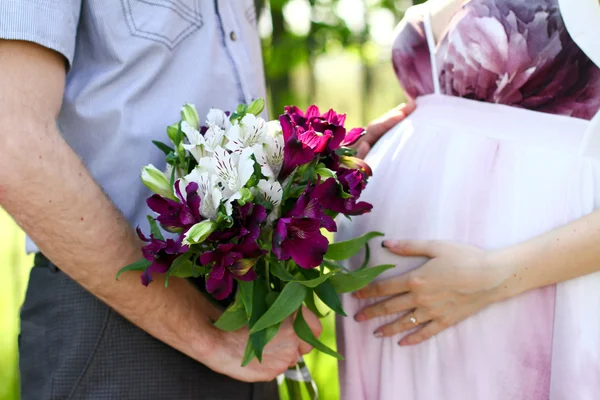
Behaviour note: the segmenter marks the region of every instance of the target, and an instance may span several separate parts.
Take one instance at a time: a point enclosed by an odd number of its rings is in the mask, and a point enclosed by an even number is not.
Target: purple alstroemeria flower
[[[365,202],[357,202],[359,196],[366,184],[362,172],[355,170],[342,170],[338,175],[338,179],[341,185],[341,188],[334,178],[330,178],[316,187],[311,194],[311,197],[318,199],[319,203],[326,209],[336,212],[351,216],[356,215],[361,215],[371,211],[372,205]],[[352,197],[344,198],[342,194],[342,189]]]
[[[280,116],[280,121],[284,138],[284,159],[282,168],[280,174],[280,178],[286,177],[297,167],[311,162],[315,156],[314,150],[306,144],[299,140],[297,132],[297,127],[292,124],[291,116],[286,114]]]
[[[321,227],[326,229],[330,232],[337,232],[337,226],[333,218],[325,214],[323,207],[319,204],[319,199],[310,196],[312,189],[310,185],[297,201],[293,208],[286,214],[286,217],[305,218],[318,219],[321,223]]]
[[[354,128],[347,132],[343,141],[342,140],[341,146],[350,146],[360,139],[366,132],[367,131],[363,128],[359,127],[358,128]]]
[[[337,172],[340,165],[348,169],[357,170],[363,173],[367,176],[372,176],[372,170],[370,166],[363,160],[359,158],[350,156],[343,156],[337,160],[339,161]],[[344,171],[339,171],[342,172]]]
[[[234,277],[241,280],[247,281],[251,281],[257,278],[256,273],[252,267],[255,265],[257,259],[267,252],[259,248],[256,242],[248,240],[247,242],[240,244],[221,244],[213,251],[209,251],[202,254],[200,258],[202,265],[209,265],[213,264],[212,270],[206,281],[206,289],[216,300],[222,300],[228,297],[231,293],[233,289],[233,281]]]
[[[175,184],[176,194],[180,201],[178,202],[161,196],[156,194],[147,199],[147,204],[149,208],[158,214],[157,220],[167,231],[178,231],[185,230],[202,220],[200,213],[200,197],[197,192],[198,188],[198,184],[194,182],[189,183],[186,188],[186,196],[184,197],[180,189],[181,180],[177,180]]]
[[[306,218],[286,217],[278,220],[273,236],[273,251],[279,260],[283,261],[291,258],[301,267],[307,269],[315,268],[321,264],[328,248],[328,240],[321,234],[320,229],[322,224],[320,220],[312,218]]]
[[[152,275],[154,273],[163,274],[167,272],[176,258],[183,254],[188,250],[188,246],[182,245],[182,240],[183,236],[179,236],[176,240],[172,239],[161,240],[156,238],[152,235],[148,238],[144,235],[138,227],[137,234],[142,241],[150,243],[142,248],[142,252],[145,259],[152,263],[141,275],[142,284],[146,286],[153,280]]]
[[[250,203],[240,206],[236,203],[233,209],[232,216],[234,224],[231,228],[220,231],[213,232],[208,239],[210,241],[224,242],[234,238],[238,238],[238,241],[255,240],[259,238],[261,224],[266,220],[267,216],[266,209],[261,205]]]
[[[366,131],[362,128],[355,128],[347,132],[344,126],[346,118],[346,114],[338,114],[332,109],[322,114],[317,106],[311,105],[305,113],[296,106],[286,107],[285,112],[290,118],[291,123],[297,130],[297,135],[300,141],[313,149],[315,153],[324,154],[337,150],[341,146],[348,146],[356,142]]]

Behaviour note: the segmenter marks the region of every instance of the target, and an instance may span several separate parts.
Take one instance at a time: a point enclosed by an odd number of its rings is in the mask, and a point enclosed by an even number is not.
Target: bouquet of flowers
[[[187,104],[182,109],[180,122],[166,128],[171,144],[153,142],[166,155],[167,171],[163,172],[151,165],[143,167],[141,179],[154,193],[146,202],[155,215],[148,216],[151,229],[148,237],[138,228],[138,236],[147,243],[143,249],[144,259],[122,269],[119,274],[132,270],[142,271],[141,280],[144,285],[149,285],[155,274],[164,274],[166,286],[170,277],[203,278],[207,292],[219,301],[235,296],[215,326],[226,331],[235,331],[247,325],[249,334],[243,366],[256,357],[260,362],[264,346],[275,336],[282,321],[295,313],[294,330],[300,338],[322,352],[341,359],[339,354],[321,343],[313,334],[303,317],[302,305],[322,317],[315,303],[315,296],[336,313],[345,315],[338,294],[358,290],[393,265],[366,268],[368,262],[368,241],[381,233],[373,232],[346,242],[330,243],[322,231],[336,232],[335,218],[340,214],[348,218],[371,211],[372,205],[358,201],[372,170],[348,147],[363,135],[365,129],[357,128],[347,131],[344,126],[346,116],[331,110],[322,114],[315,105],[304,112],[295,106],[287,107],[278,120],[267,122],[259,116],[265,107],[261,98],[248,105],[241,105],[232,113],[211,109],[203,126],[194,105]],[[303,381],[314,399],[317,393],[299,367],[285,375],[291,398],[299,398],[299,384]],[[339,262],[355,255],[363,246],[367,246],[366,259],[362,269],[349,272]]]

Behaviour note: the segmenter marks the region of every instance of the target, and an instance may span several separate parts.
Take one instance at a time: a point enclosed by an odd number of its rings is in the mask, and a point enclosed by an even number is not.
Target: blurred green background
[[[390,60],[390,51],[393,38],[393,30],[406,8],[413,3],[409,0],[256,0],[259,31],[262,38],[271,115],[279,114],[284,105],[295,104],[303,108],[316,102],[320,107],[348,113],[348,126],[364,125],[405,99],[394,75]],[[0,280],[0,400],[18,400],[17,342],[19,309],[23,298],[32,257],[24,254],[24,234],[0,207],[0,267],[5,278]],[[337,364],[333,358],[314,352],[306,358],[317,382],[322,400],[339,399]],[[336,345],[333,319],[329,316],[324,322],[323,341],[332,348]]]

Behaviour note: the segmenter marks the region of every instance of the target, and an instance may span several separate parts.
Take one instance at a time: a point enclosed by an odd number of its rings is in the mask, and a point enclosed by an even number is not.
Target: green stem
[[[270,269],[269,262],[267,258],[265,258],[265,268],[266,276],[267,288],[269,292],[271,291],[270,276]]]

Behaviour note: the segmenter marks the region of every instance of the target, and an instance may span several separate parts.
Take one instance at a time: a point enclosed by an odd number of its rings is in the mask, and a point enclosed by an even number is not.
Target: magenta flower
[[[232,215],[234,222],[234,224],[231,228],[220,231],[215,231],[209,236],[208,240],[213,242],[217,241],[220,242],[227,241],[234,238],[238,238],[238,241],[252,240],[255,241],[260,234],[260,230],[261,224],[267,219],[267,212],[263,206],[251,203],[248,203],[243,206],[239,206],[236,202]]]
[[[342,170],[338,173],[338,177],[341,187],[334,178],[330,178],[323,183],[317,186],[311,194],[311,197],[317,199],[320,204],[326,209],[349,216],[356,215],[361,215],[371,211],[372,205],[365,202],[357,202],[360,195],[366,184],[364,176],[359,170]],[[350,198],[344,198],[342,190],[351,196]]]
[[[254,241],[248,241],[242,244],[221,244],[213,251],[204,252],[200,257],[201,264],[208,266],[212,264],[212,270],[206,281],[206,289],[216,300],[222,300],[228,297],[231,293],[233,289],[233,281],[234,277],[245,281],[250,281],[257,278],[256,272],[252,268],[259,257],[266,253],[266,251],[261,250]]]
[[[330,232],[337,232],[337,226],[333,218],[326,214],[318,199],[310,196],[311,189],[310,185],[307,189],[297,201],[293,208],[287,213],[286,217],[305,218],[309,218],[319,220],[321,224],[321,227],[326,229]]]
[[[346,133],[345,137],[341,144],[343,146],[350,146],[360,139],[366,132],[364,128],[355,128],[351,129],[348,133]]]
[[[295,129],[298,139],[304,144],[312,149],[318,154],[326,154],[337,149],[341,146],[347,146],[356,142],[365,132],[363,128],[355,128],[347,132],[344,126],[346,115],[337,113],[332,109],[321,115],[319,108],[312,104],[305,113],[296,106],[286,107],[285,110],[286,114],[289,118],[289,123],[291,128]]]
[[[280,177],[287,177],[297,167],[311,162],[315,156],[313,149],[306,144],[300,141],[297,134],[297,129],[292,123],[290,115],[285,114],[279,117],[284,137],[284,159],[282,168],[280,173]]]
[[[185,230],[202,220],[199,210],[200,206],[200,198],[197,192],[198,188],[198,184],[194,182],[188,184],[186,188],[186,197],[184,198],[180,190],[181,181],[179,179],[175,184],[176,194],[180,201],[178,202],[161,196],[156,194],[147,199],[147,203],[148,207],[158,214],[157,221],[167,230],[172,232]]]
[[[156,239],[152,234],[149,239],[144,235],[138,227],[137,233],[141,240],[148,243],[150,243],[142,248],[142,252],[145,259],[152,263],[141,275],[142,284],[146,286],[153,280],[152,275],[154,273],[163,274],[167,272],[176,258],[183,254],[188,250],[188,246],[182,245],[182,236],[176,239],[168,239],[164,240]]]
[[[304,218],[289,217],[279,219],[275,230],[273,234],[273,251],[280,261],[292,259],[301,267],[307,269],[313,268],[319,266],[322,262],[328,248],[328,240],[321,234],[320,230],[322,222],[314,218]]]

